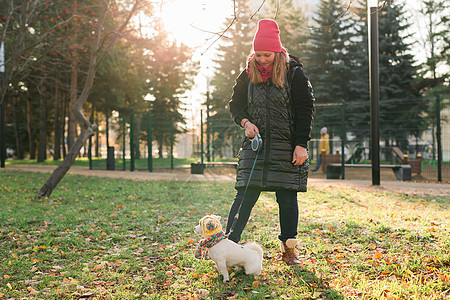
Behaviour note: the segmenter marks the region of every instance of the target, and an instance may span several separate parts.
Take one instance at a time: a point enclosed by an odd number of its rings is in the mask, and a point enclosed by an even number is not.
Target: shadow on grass
[[[272,275],[269,279],[262,276],[256,276],[246,275],[244,269],[232,268],[230,274],[233,274],[232,280],[226,284],[222,282],[223,277],[218,274],[214,281],[215,289],[211,290],[209,295],[214,299],[337,299],[341,300],[346,298],[342,294],[332,289],[326,282],[319,278],[311,271],[306,268],[291,267],[283,266],[283,270],[286,268],[285,272],[281,272],[279,278]],[[281,287],[276,283],[283,280],[285,286]]]
[[[311,299],[346,299],[343,295],[336,291],[331,288],[322,278],[318,278],[315,273],[305,268],[293,268],[293,276],[299,277],[299,280],[303,281],[305,285],[309,289],[312,296]]]

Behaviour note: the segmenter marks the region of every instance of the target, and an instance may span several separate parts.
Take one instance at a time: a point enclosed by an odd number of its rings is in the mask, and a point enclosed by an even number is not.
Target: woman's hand
[[[257,126],[252,123],[247,119],[243,119],[241,122],[241,124],[244,128],[245,132],[245,136],[249,138],[253,138],[255,136],[255,132],[258,133],[259,133],[259,128],[258,130]]]
[[[293,158],[292,163],[295,165],[302,165],[308,157],[308,154],[306,148],[297,145],[294,150],[293,154]]]

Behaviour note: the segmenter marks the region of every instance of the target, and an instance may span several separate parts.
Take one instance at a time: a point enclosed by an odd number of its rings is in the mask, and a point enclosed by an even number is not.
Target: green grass
[[[53,165],[58,166],[61,162],[61,160],[54,160],[50,159],[38,163],[37,160],[7,160],[5,165],[12,164],[45,165]],[[190,164],[201,160],[198,158],[174,158],[173,163],[174,167],[190,167]],[[171,162],[170,158],[160,158],[156,157],[158,158],[153,158],[153,168],[171,168]],[[92,158],[92,164],[94,169],[106,169],[106,159],[98,158]],[[135,159],[135,169],[147,169],[148,165],[148,159]],[[77,158],[74,166],[89,167],[89,162],[88,158],[83,157],[81,158]],[[120,171],[123,167],[123,160],[115,158],[115,168]],[[126,169],[128,170],[130,167],[130,161],[128,158],[125,162]],[[215,159],[215,161],[236,161],[236,159]],[[206,163],[206,158],[204,160]]]
[[[313,188],[306,194],[299,194],[299,239],[301,243],[298,252],[305,265],[304,269],[287,267],[279,261],[277,207],[273,193],[264,193],[256,205],[243,237],[261,243],[265,251],[262,275],[249,277],[242,271],[231,269],[232,281],[225,285],[211,261],[197,260],[193,254],[199,239],[193,232],[193,228],[201,217],[210,213],[226,216],[234,195],[233,183],[144,182],[66,175],[49,199],[33,200],[35,194],[48,177],[41,174],[0,170],[0,299],[268,299],[447,299],[450,295],[450,200],[444,197],[409,195],[366,188],[360,189],[335,188],[330,186]]]

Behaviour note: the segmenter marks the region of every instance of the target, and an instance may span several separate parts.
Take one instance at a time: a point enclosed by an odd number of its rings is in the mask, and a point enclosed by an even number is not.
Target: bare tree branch
[[[350,11],[354,11],[352,12],[357,15],[361,18],[367,18],[367,14],[359,14],[355,11],[357,10],[352,10],[352,7],[354,0],[349,0],[349,2],[344,12],[341,13],[330,25],[322,26],[309,26],[309,28],[313,30],[317,30],[326,28],[330,28],[334,26],[340,19]],[[383,4],[376,11],[371,13],[372,14],[373,14],[377,13],[385,8],[388,1],[388,0],[384,0]],[[390,4],[392,0],[389,0],[389,2]]]
[[[236,1],[234,0],[234,13],[232,21],[229,24],[223,32],[219,34],[219,35],[204,51],[200,54],[203,55],[219,40],[223,37],[224,37],[225,34],[238,19],[237,16],[237,8]]]
[[[214,32],[202,29],[192,24],[190,24],[191,27],[197,30],[202,32],[207,33],[214,35],[220,35],[224,33],[222,32]],[[229,37],[222,35],[222,37],[226,38],[230,38]]]
[[[252,20],[254,16],[258,13],[263,6],[265,4],[266,0],[263,0],[263,1],[257,10],[250,16],[250,20]]]

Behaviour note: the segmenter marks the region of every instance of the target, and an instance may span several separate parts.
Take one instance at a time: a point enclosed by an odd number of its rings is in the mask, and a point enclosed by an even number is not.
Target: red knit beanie
[[[274,20],[264,19],[258,22],[258,28],[255,34],[253,42],[253,50],[256,51],[282,52],[282,47],[279,35],[279,29],[277,24]]]

